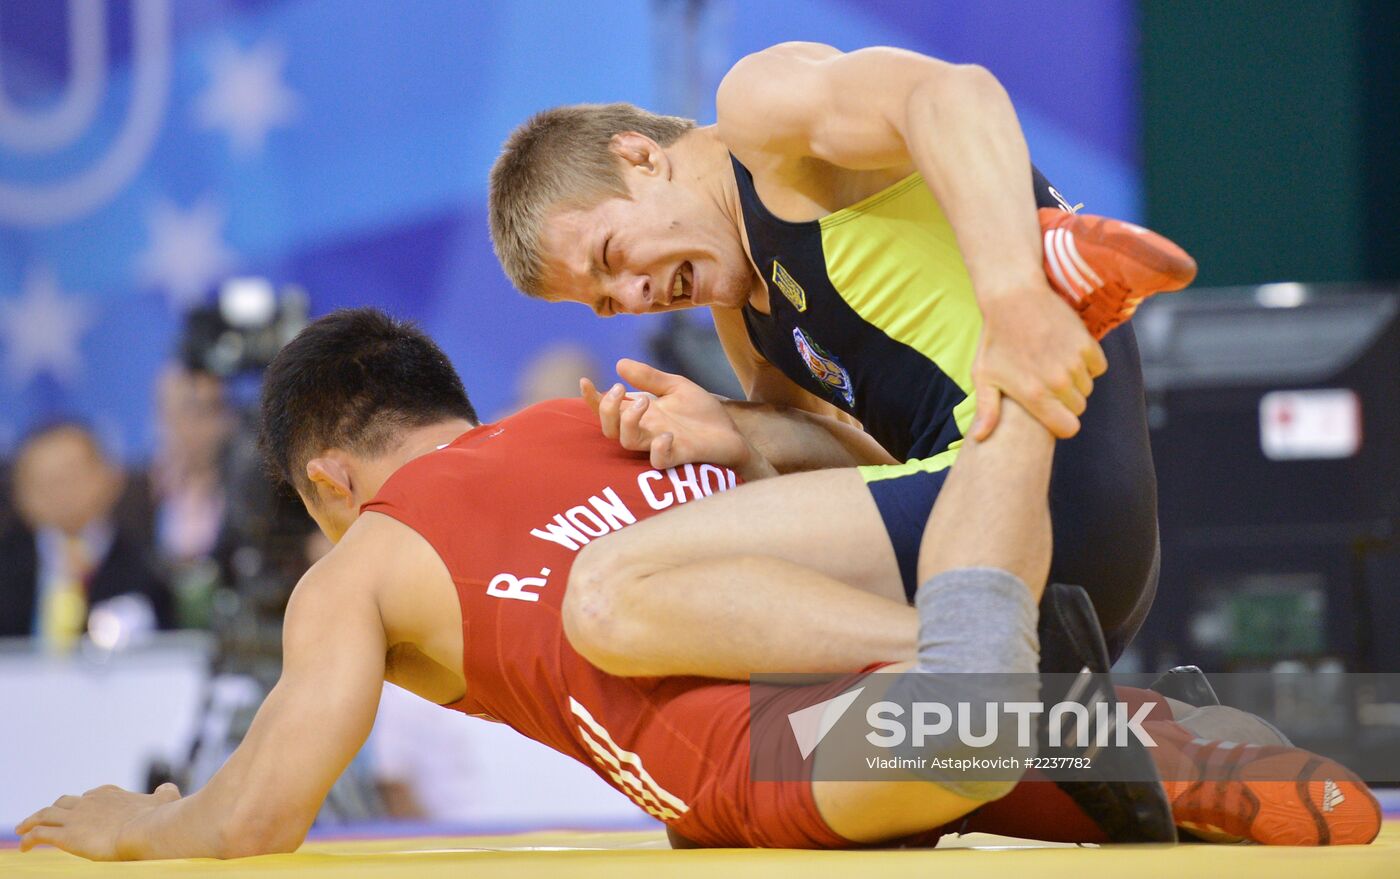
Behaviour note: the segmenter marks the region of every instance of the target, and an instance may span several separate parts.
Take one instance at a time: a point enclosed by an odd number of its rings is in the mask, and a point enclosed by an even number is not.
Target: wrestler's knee
[[[615,675],[646,674],[638,663],[645,625],[634,598],[644,576],[641,569],[626,564],[618,551],[605,540],[588,544],[580,551],[571,570],[561,610],[564,632],[574,650],[599,669]]]

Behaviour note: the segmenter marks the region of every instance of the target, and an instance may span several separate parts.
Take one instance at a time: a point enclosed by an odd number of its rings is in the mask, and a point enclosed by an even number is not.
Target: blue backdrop
[[[886,43],[990,67],[1014,97],[1036,161],[1067,196],[1099,212],[1139,218],[1134,26],[1130,0],[992,0],[914,4],[897,0],[849,0],[540,2],[281,0],[36,0],[0,5],[0,454],[37,420],[70,413],[90,419],[119,453],[138,460],[151,447],[151,384],[172,349],[183,312],[228,274],[257,274],[305,286],[316,314],[348,304],[376,304],[421,322],[450,351],[483,415],[495,415],[512,402],[516,372],[541,347],[566,340],[583,344],[603,362],[643,351],[646,319],[598,320],[581,307],[545,306],[513,293],[494,261],[485,224],[485,175],[502,139],[530,112],[562,102],[619,100],[713,120],[713,88],[728,66],[744,54],[786,39],[818,40],[846,49]]]

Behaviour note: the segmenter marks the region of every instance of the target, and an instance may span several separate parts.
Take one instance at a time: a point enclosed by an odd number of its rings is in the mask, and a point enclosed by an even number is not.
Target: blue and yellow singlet
[[[916,173],[857,203],[814,221],[792,222],[777,218],[762,204],[747,168],[732,160],[751,256],[767,282],[771,314],[744,308],[748,336],[759,353],[801,387],[856,417],[900,464],[860,468],[891,539],[907,598],[916,595],[919,550],[933,504],[976,413],[971,376],[983,319],[951,225],[921,176]],[[1057,445],[1049,495],[1055,540],[1050,579],[1087,588],[1103,624],[1111,654],[1116,657],[1146,616],[1157,582],[1156,487],[1146,420],[1140,361],[1132,328],[1124,324],[1101,341],[1110,369],[1098,379],[1078,436]],[[1039,172],[1032,169],[1038,207],[1069,207]]]
[[[853,205],[814,221],[792,222],[775,217],[761,202],[749,171],[731,155],[751,254],[769,288],[770,315],[747,306],[743,311],[749,336],[758,353],[805,389],[853,415],[896,459],[942,459],[933,466],[949,464],[975,414],[971,372],[983,319],[951,225],[921,176],[916,173]],[[1056,206],[1050,186],[1036,173],[1037,200]]]

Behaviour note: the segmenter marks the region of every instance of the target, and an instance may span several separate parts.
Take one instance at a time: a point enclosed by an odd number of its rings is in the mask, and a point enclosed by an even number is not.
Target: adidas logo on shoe
[[[1330,813],[1339,805],[1345,801],[1345,797],[1332,779],[1326,779],[1324,783],[1322,802],[1322,808],[1325,813]]]

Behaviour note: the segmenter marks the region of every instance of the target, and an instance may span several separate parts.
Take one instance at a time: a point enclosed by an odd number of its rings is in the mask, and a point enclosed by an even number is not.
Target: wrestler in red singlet
[[[687,839],[701,845],[820,848],[851,846],[822,822],[807,782],[753,782],[749,776],[749,685],[695,677],[623,678],[604,674],[577,655],[564,636],[560,611],[570,568],[578,550],[589,541],[676,505],[734,486],[734,472],[707,464],[658,471],[599,432],[596,416],[580,401],[553,401],[537,405],[500,422],[476,428],[440,450],[411,461],[393,475],[365,509],[389,515],[414,529],[434,547],[454,579],[461,607],[467,694],[449,708],[500,722],[593,768],[602,778]],[[1101,840],[1099,830],[1048,784],[1020,785],[1017,793],[998,802],[997,813],[1026,812],[1022,826],[1042,824],[1047,814],[1072,815],[1061,827],[1036,827],[1054,837]],[[1022,798],[1033,789],[1044,789],[1033,805]]]
[[[563,634],[560,611],[570,568],[578,550],[589,541],[672,507],[734,486],[734,472],[707,464],[658,471],[599,432],[596,416],[580,401],[554,401],[535,406],[495,424],[479,426],[439,451],[413,460],[394,474],[365,509],[392,516],[417,531],[433,546],[453,577],[461,605],[466,696],[449,708],[498,721],[592,767],[603,779],[689,839],[701,844],[800,847],[842,845],[822,824],[809,828],[801,813],[817,816],[808,796],[780,826],[756,822],[748,777],[748,685],[697,678],[617,678],[601,672],[577,655]]]

